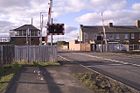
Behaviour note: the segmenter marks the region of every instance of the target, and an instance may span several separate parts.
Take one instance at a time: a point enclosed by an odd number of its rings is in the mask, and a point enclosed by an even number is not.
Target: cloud
[[[94,9],[100,11],[109,10],[107,9],[112,10],[119,10],[124,8],[127,4],[127,0],[91,0],[91,4]]]
[[[0,21],[0,32],[5,32],[5,30],[9,30],[9,28],[8,27],[13,25],[13,23],[6,21]]]
[[[30,4],[30,0],[0,0],[0,6],[1,8],[6,7],[6,8],[13,7],[23,7],[31,5]]]
[[[101,18],[99,14],[95,13],[88,13],[86,14],[85,14],[81,16],[76,18],[76,21],[81,24],[85,24],[90,25],[90,24],[98,22]]]
[[[135,21],[140,19],[140,9],[138,12],[138,9],[136,10],[137,9],[133,10],[135,9],[131,10],[124,9],[120,10],[106,10],[103,12],[103,16],[104,22],[106,25],[110,22],[112,22],[116,25],[135,25]],[[90,12],[92,13],[87,13],[80,16],[75,19],[79,24],[92,25],[102,25],[102,20],[101,13],[97,12]]]
[[[79,29],[76,27],[70,26],[66,26],[65,29],[65,33],[72,33],[70,32],[75,31]]]
[[[75,19],[77,23],[77,24],[96,25],[102,24],[101,20],[101,16],[100,13],[103,12],[104,12],[104,16],[105,24],[108,24],[108,22],[112,22],[117,25],[133,25],[135,20],[138,19],[140,19],[139,14],[140,16],[140,3],[136,3],[132,4],[133,5],[128,8],[127,9],[128,4],[128,0],[81,0],[53,0],[53,8],[52,15],[56,20],[57,18],[61,19],[61,16],[69,14],[73,16],[73,14],[79,15],[81,15],[76,18]],[[47,12],[48,10],[48,4],[49,0],[0,0],[0,31],[3,32],[7,32],[14,27],[16,27],[21,26],[21,25],[30,23],[31,18],[34,18],[34,25],[38,27],[39,29],[40,22],[39,18],[40,12]],[[66,35],[62,36],[68,39],[76,38],[78,34],[77,35],[78,31],[77,27],[72,27],[74,26],[67,25],[66,28]],[[44,13],[44,25],[46,24],[47,20],[47,13]],[[43,33],[44,35],[46,31],[46,28]]]
[[[132,5],[132,9],[136,10],[140,10],[140,3],[136,3]]]

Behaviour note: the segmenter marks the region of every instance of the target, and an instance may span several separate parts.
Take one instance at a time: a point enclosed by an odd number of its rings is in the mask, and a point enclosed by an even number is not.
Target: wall
[[[75,41],[71,41],[70,43],[69,41],[69,50],[74,51],[91,51],[91,49],[90,44],[86,43],[76,43]]]
[[[75,41],[70,41],[69,44],[69,50],[76,51],[80,51],[80,44],[76,44]]]
[[[12,43],[10,44],[19,45],[26,45],[26,37],[12,37],[10,42]],[[39,45],[39,37],[33,37],[28,39],[30,45],[30,39],[31,41],[31,45]]]

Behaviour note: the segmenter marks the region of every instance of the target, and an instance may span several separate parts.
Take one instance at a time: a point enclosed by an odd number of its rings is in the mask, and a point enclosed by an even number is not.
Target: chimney
[[[140,28],[140,20],[136,20],[136,27],[139,28]]]
[[[33,25],[33,18],[31,18],[31,25]]]
[[[80,27],[83,27],[82,23],[81,25],[80,23]]]
[[[109,27],[113,27],[113,23],[109,23]]]

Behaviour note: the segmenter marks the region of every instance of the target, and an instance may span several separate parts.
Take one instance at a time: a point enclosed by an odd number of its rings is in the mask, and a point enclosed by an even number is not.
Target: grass
[[[29,62],[23,60],[21,61],[14,62],[17,64],[31,66],[44,66],[42,67],[51,66],[59,66],[61,64],[57,62],[38,62],[36,61],[27,63]]]
[[[7,88],[8,84],[12,78],[13,78],[16,73],[21,67],[21,65],[17,64],[10,64],[12,65],[8,65],[1,67],[0,68],[0,93],[4,93],[2,92]]]
[[[44,67],[49,66],[59,66],[61,64],[57,62],[33,62],[33,65],[36,66],[40,66]]]
[[[85,86],[92,90],[96,93],[132,93],[132,91],[128,88],[125,86],[121,85],[117,82],[110,80],[107,78],[99,74],[92,72],[94,73],[74,73],[73,75],[79,80],[80,80],[81,83]]]

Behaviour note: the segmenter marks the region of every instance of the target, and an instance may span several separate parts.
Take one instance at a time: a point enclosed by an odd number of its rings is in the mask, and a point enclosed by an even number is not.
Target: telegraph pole
[[[42,45],[42,36],[43,24],[43,19],[44,17],[41,11],[40,14],[40,45]]]
[[[48,17],[48,23],[46,24],[51,24],[51,18],[52,6],[53,3],[52,0],[50,0],[49,4]]]
[[[106,34],[106,30],[104,24],[103,13],[101,13],[102,20],[103,30],[103,39],[105,42],[105,51],[107,52],[108,51],[107,46],[107,41]]]
[[[47,26],[54,24],[53,23],[53,18],[51,18],[52,8],[53,2],[54,1],[50,0],[49,5],[48,15],[48,19]],[[53,62],[54,61],[53,56],[53,33],[51,33],[51,53],[52,51],[51,56],[51,61]],[[46,37],[47,39],[48,37],[48,32]]]

